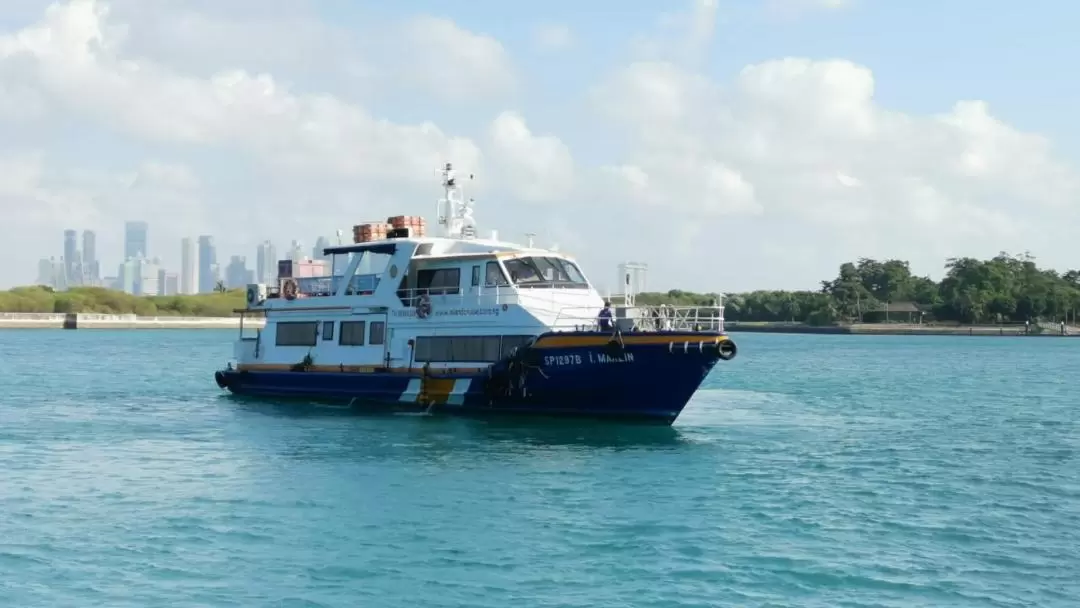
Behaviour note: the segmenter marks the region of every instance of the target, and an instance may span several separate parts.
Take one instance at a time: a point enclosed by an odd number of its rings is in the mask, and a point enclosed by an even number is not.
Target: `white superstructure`
[[[248,287],[248,305],[243,314],[265,314],[267,325],[255,337],[242,335],[235,351],[236,363],[242,369],[270,369],[294,365],[413,369],[419,367],[476,369],[503,359],[514,349],[545,332],[595,329],[597,316],[605,302],[572,257],[552,250],[479,238],[471,199],[465,198],[452,166],[448,162],[441,173],[445,194],[436,207],[441,236],[402,236],[325,249],[333,260],[327,277],[279,277],[276,285],[253,284]],[[688,329],[693,325],[722,329],[722,307],[703,314],[696,307],[693,314],[640,307],[616,310],[620,328]]]

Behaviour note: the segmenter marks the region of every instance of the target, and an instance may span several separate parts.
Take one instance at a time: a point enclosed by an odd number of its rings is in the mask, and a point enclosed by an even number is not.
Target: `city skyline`
[[[254,245],[254,255],[243,253],[220,254],[213,235],[202,235],[181,238],[177,244],[179,263],[171,267],[151,244],[151,223],[140,220],[126,220],[123,225],[123,257],[114,265],[105,265],[115,270],[102,272],[102,261],[98,256],[98,231],[81,230],[82,248],[79,247],[80,230],[70,228],[63,230],[61,255],[40,259],[37,268],[37,280],[29,284],[40,284],[59,289],[81,286],[102,286],[140,295],[167,295],[214,292],[220,282],[228,288],[238,288],[254,282],[271,283],[276,280],[278,263],[277,246],[267,238]],[[293,239],[286,252],[290,259],[326,259],[322,251],[333,243],[328,237],[319,236],[310,250],[305,250],[302,240]],[[165,250],[169,249],[168,244],[157,247]]]

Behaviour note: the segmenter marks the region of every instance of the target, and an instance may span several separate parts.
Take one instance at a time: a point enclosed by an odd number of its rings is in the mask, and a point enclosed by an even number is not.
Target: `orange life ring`
[[[286,300],[294,300],[298,295],[298,286],[296,280],[289,278],[283,282],[282,291]]]
[[[431,313],[431,302],[428,294],[422,294],[419,298],[416,307],[416,313],[418,318],[427,318]]]

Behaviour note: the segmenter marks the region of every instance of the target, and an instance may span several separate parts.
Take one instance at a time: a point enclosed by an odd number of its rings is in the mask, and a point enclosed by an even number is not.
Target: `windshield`
[[[560,258],[550,257],[522,257],[503,261],[514,285],[521,287],[554,288],[587,288],[588,284],[581,272],[573,263]]]

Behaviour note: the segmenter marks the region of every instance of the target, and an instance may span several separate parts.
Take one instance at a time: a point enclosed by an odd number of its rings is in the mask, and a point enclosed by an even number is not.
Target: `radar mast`
[[[442,171],[442,184],[444,188],[444,197],[438,201],[437,213],[438,217],[438,223],[442,228],[443,236],[447,238],[466,239],[476,239],[476,222],[473,216],[473,198],[466,199],[452,164],[447,162]],[[470,174],[468,179],[472,180],[474,176]]]

